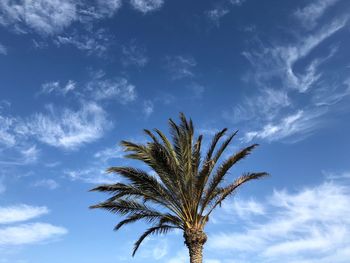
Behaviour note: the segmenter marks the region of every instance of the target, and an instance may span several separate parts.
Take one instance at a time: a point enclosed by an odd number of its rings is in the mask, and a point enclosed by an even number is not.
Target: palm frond
[[[237,131],[236,131],[230,135],[223,143],[217,151],[213,159],[215,163],[218,161],[222,154],[225,150],[232,140],[236,135],[239,132]]]
[[[163,224],[156,226],[148,229],[141,235],[139,239],[135,242],[133,251],[132,255],[133,257],[136,253],[139,247],[146,237],[152,234],[163,234],[167,233],[171,230],[176,228],[176,227],[168,225],[161,225]]]
[[[182,221],[177,217],[173,215],[166,213],[168,214],[163,214],[158,212],[154,213],[155,212],[142,212],[130,216],[127,218],[119,222],[114,228],[114,230],[118,230],[119,229],[123,226],[127,224],[133,223],[140,220],[145,220],[149,223],[151,223],[158,220],[159,222],[172,224],[174,226],[182,226],[178,223]]]
[[[210,215],[213,210],[219,205],[230,195],[238,188],[242,185],[251,180],[253,180],[260,179],[269,175],[268,173],[264,172],[261,172],[257,173],[249,173],[245,174],[238,178],[231,184],[223,188],[221,188],[217,189],[216,193],[211,198],[212,200],[216,199],[214,204],[210,209],[206,215],[206,217]]]
[[[205,162],[205,163],[210,161],[212,157],[212,155],[215,149],[217,144],[219,141],[225,134],[227,130],[227,128],[224,128],[224,129],[214,135],[214,136],[211,143],[206,155]]]
[[[121,199],[110,202],[102,202],[98,204],[89,207],[92,209],[94,209],[98,208],[107,210],[112,213],[116,213],[122,215],[128,215],[126,214],[133,215],[139,213],[156,213],[158,212],[154,210],[146,205],[134,200],[128,200]]]
[[[212,178],[210,183],[202,200],[202,206],[201,211],[205,211],[204,210],[212,196],[215,190],[219,185],[222,181],[224,177],[232,166],[250,154],[253,149],[258,146],[258,144],[254,144],[252,145],[247,147],[243,149],[237,153],[228,158],[228,159],[221,164],[221,166],[217,169],[216,173]]]

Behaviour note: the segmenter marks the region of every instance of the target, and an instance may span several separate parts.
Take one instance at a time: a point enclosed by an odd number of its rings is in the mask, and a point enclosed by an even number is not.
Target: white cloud
[[[320,63],[318,59],[312,61],[306,69],[306,71],[303,76],[302,74],[298,75],[293,71],[293,67],[296,62],[302,58],[306,57],[310,52],[318,46],[325,40],[334,34],[345,26],[347,22],[347,19],[339,19],[341,20],[336,20],[332,23],[324,28],[316,34],[309,37],[302,41],[298,47],[281,47],[280,49],[276,49],[276,51],[282,59],[286,65],[286,76],[290,86],[296,88],[301,92],[305,92],[319,79],[319,75],[316,72],[317,67]]]
[[[173,79],[180,79],[188,77],[193,77],[194,75],[193,69],[197,66],[197,63],[195,59],[191,56],[177,55],[179,56],[169,56],[166,58],[167,62],[167,68],[171,74]]]
[[[116,175],[108,173],[105,171],[107,167],[102,167],[102,165],[95,165],[85,169],[71,170],[66,170],[64,173],[67,177],[73,181],[78,181],[76,180],[82,181],[86,183],[97,184],[111,184],[115,183],[119,181],[119,179]]]
[[[336,4],[339,0],[317,0],[310,3],[302,8],[297,9],[294,13],[294,16],[301,21],[301,22],[305,27],[310,29],[316,26],[317,24],[318,19],[323,16],[323,15],[331,6]]]
[[[26,26],[41,34],[48,35],[60,32],[65,28],[69,26],[73,21],[77,19],[76,4],[70,0],[23,0],[15,1],[5,0],[0,2],[0,24],[5,26],[9,25],[14,27],[16,31],[21,32],[26,31]]]
[[[193,94],[193,98],[196,99],[200,99],[202,98],[205,91],[205,87],[202,85],[195,82],[194,82],[187,86],[187,87]]]
[[[7,49],[4,45],[0,43],[0,55],[7,55]]]
[[[15,143],[17,144],[12,147],[5,148],[0,151],[0,158],[1,156],[0,164],[7,166],[10,165],[26,165],[36,163],[39,157],[39,155],[40,151],[37,149],[36,145],[28,145],[27,143],[20,141],[21,140],[22,139],[15,139],[19,141]]]
[[[95,153],[94,156],[99,161],[106,162],[112,159],[119,158],[123,158],[123,157],[125,153],[121,147],[122,146],[116,146],[114,147],[106,148],[102,150]]]
[[[123,78],[118,78],[113,80],[109,79],[100,79],[94,80],[88,83],[87,88],[92,94],[92,98],[96,100],[103,100],[110,99],[108,100],[117,99],[120,103],[125,104],[129,103],[135,100],[137,96],[136,89],[134,85],[130,83],[127,79]]]
[[[320,88],[315,91],[312,99],[313,103],[317,106],[330,106],[336,104],[340,102],[350,95],[350,78],[341,83],[335,83],[332,85],[328,85]]]
[[[21,134],[34,136],[38,140],[49,145],[66,149],[74,149],[86,143],[92,142],[100,138],[104,134],[105,130],[109,128],[111,124],[106,118],[106,112],[99,106],[92,102],[84,102],[80,109],[76,111],[66,108],[59,110],[53,107],[49,107],[49,111],[47,114],[39,113],[33,115],[27,122],[23,123],[17,127],[17,132]]]
[[[24,224],[2,228],[0,228],[0,246],[20,245],[31,244],[50,240],[50,239],[59,237],[68,233],[68,231],[64,228],[45,223],[33,223],[29,224]]]
[[[15,121],[16,120],[11,117],[3,116],[0,115],[0,144],[7,146],[7,147],[14,146],[16,142],[16,140],[15,136],[12,132],[12,128],[14,124]]]
[[[90,165],[84,168],[76,169],[68,169],[63,172],[70,180],[75,181],[79,180],[87,183],[98,184],[110,184],[115,183],[119,181],[119,176],[111,173],[106,173],[106,169],[110,166],[110,161],[114,161],[112,162],[115,163],[116,159],[124,158],[124,152],[120,146],[111,147],[98,151],[93,155],[94,159],[90,164]]]
[[[26,164],[33,163],[37,160],[39,155],[39,151],[36,146],[31,143],[30,144],[26,142],[26,138],[24,138],[16,132],[16,127],[21,123],[20,119],[10,116],[0,116],[0,164],[9,165],[22,165]]]
[[[247,1],[245,0],[230,0],[230,3],[233,5],[239,6],[243,4],[243,3]]]
[[[4,207],[0,207],[0,224],[6,224],[24,221],[38,217],[48,213],[50,211],[44,206],[40,207],[36,207],[22,204],[20,205]]]
[[[76,89],[76,84],[74,81],[70,80],[66,83],[66,84],[62,86],[59,81],[55,81],[44,83],[41,88],[41,93],[49,94],[51,93],[55,93],[65,95],[70,92]]]
[[[62,236],[68,232],[65,228],[56,226],[46,223],[37,223],[17,224],[9,226],[4,226],[0,227],[0,248],[4,247],[37,243],[39,242],[48,241],[54,238]],[[34,219],[50,212],[46,206],[33,206],[22,204],[19,205],[16,205],[4,207],[0,207],[0,224],[12,224]]]
[[[143,107],[143,111],[146,117],[149,117],[154,111],[154,105],[152,101],[148,100],[144,101]]]
[[[2,194],[6,191],[6,187],[4,183],[3,182],[3,178],[0,178],[0,194]]]
[[[350,172],[346,171],[344,172],[339,173],[331,172],[323,172],[323,173],[327,179],[332,180],[346,179],[350,179]]]
[[[168,247],[166,242],[158,242],[158,244],[154,247],[152,251],[153,257],[155,260],[159,260],[165,257],[168,253]]]
[[[217,224],[227,223],[228,224],[236,223],[240,220],[244,220],[246,221],[257,216],[262,216],[266,215],[266,211],[265,206],[261,203],[251,199],[232,198],[231,200],[228,200],[223,203],[220,209],[214,212],[210,220],[214,223]]]
[[[259,89],[259,93],[255,95],[249,97],[245,97],[241,103],[234,107],[232,112],[228,111],[224,113],[224,117],[235,122],[251,120],[254,119],[255,122],[258,119],[266,121],[267,120],[271,120],[280,114],[282,109],[290,107],[292,103],[287,91],[282,89],[263,88]]]
[[[251,216],[252,215],[261,215],[265,214],[264,207],[262,204],[254,200],[250,199],[250,200],[235,199],[231,202],[226,202],[222,207],[224,212],[238,215],[239,217],[243,219]]]
[[[220,21],[220,19],[227,15],[230,12],[229,9],[223,7],[219,7],[210,10],[206,12],[207,17],[217,25],[219,25]]]
[[[350,92],[348,82],[339,83],[338,79],[332,83],[332,78],[321,67],[333,57],[339,49],[334,45],[326,56],[315,56],[311,54],[323,43],[346,26],[348,21],[348,16],[341,16],[311,34],[297,34],[295,41],[289,41],[288,44],[276,45],[266,48],[261,41],[259,51],[242,53],[250,62],[255,69],[254,75],[249,76],[249,80],[253,80],[260,88],[259,93],[246,99],[232,110],[224,112],[224,117],[235,122],[242,121],[249,121],[250,126],[244,137],[248,141],[257,138],[273,141],[282,139],[296,135],[301,135],[298,140],[306,137],[321,123],[322,117],[332,110],[330,106],[342,101]],[[271,83],[275,83],[279,88],[271,88]]]
[[[137,10],[143,12],[141,13],[146,13],[158,10],[161,8],[164,3],[164,1],[162,0],[130,0],[131,5]]]
[[[108,17],[112,17],[121,7],[122,5],[122,1],[120,0],[97,0],[99,12],[103,15]]]
[[[69,34],[61,35],[56,38],[54,42],[57,46],[66,45],[71,45],[75,47],[80,50],[85,51],[89,56],[94,54],[100,57],[104,57],[106,53],[111,45],[114,39],[112,35],[108,34],[105,29],[100,28],[100,29],[89,32],[85,34],[80,34],[76,32]]]
[[[349,201],[350,203],[350,186],[326,182],[322,184],[314,187],[306,188],[294,193],[290,193],[286,191],[275,191],[273,195],[268,199],[268,203],[264,204],[267,210],[263,219],[247,222],[242,219],[246,224],[242,231],[229,233],[224,233],[214,234],[209,237],[209,248],[216,251],[225,250],[230,251],[240,258],[252,260],[256,262],[278,262],[287,260],[287,262],[347,262],[350,245],[350,221],[348,215],[350,212]],[[333,261],[326,261],[333,257]]]
[[[257,131],[250,131],[245,133],[244,139],[248,142],[256,138],[261,139],[266,139],[270,141],[274,141],[286,138],[294,135],[298,135],[307,136],[312,131],[316,128],[319,123],[318,117],[324,113],[320,111],[310,112],[300,110],[295,113],[284,117],[276,123],[268,123],[264,125],[262,129]]]
[[[41,179],[43,180],[39,180],[33,183],[33,186],[36,187],[41,187],[51,190],[57,189],[59,186],[59,185],[55,180],[51,179]]]
[[[335,20],[322,28],[317,32],[309,36],[298,39],[296,43],[289,45],[282,45],[269,48],[265,48],[260,52],[243,52],[243,54],[257,70],[255,76],[257,82],[263,84],[274,77],[279,78],[282,83],[283,87],[295,89],[302,93],[307,92],[319,79],[321,75],[317,70],[320,65],[334,54],[336,50],[333,49],[327,57],[313,59],[306,67],[303,72],[296,73],[294,66],[300,60],[306,57],[318,46],[327,39],[343,28],[344,28],[348,20],[347,18]]]
[[[121,60],[122,60],[122,64],[125,66],[130,66],[135,65],[133,66],[143,67],[147,64],[149,60],[145,53],[146,53],[146,51],[144,47],[139,46],[136,42],[137,41],[131,41],[128,45],[124,45],[122,48],[122,52],[123,56]]]
[[[36,146],[37,145],[33,145],[26,148],[24,148],[20,150],[22,156],[23,161],[22,162],[26,164],[28,163],[32,163],[37,161],[39,153],[39,151]]]

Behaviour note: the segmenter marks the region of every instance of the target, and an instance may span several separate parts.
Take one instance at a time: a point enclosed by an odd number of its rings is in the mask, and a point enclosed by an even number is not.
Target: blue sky
[[[117,232],[111,231],[120,218],[104,212],[88,210],[88,206],[102,200],[105,196],[88,192],[95,184],[116,182],[119,178],[103,173],[111,165],[140,165],[124,159],[118,141],[125,139],[144,143],[142,128],[166,130],[168,117],[176,118],[181,111],[194,120],[198,133],[203,133],[207,142],[216,131],[224,127],[234,130],[239,129],[239,134],[228,153],[254,142],[261,144],[258,149],[230,172],[230,179],[246,171],[268,171],[272,177],[248,185],[213,215],[207,229],[209,238],[204,253],[204,263],[279,262],[347,262],[350,257],[350,164],[349,160],[350,64],[350,6],[347,0],[280,1],[238,0],[185,1],[155,0],[17,0],[2,0],[0,4],[0,263],[146,262],[173,263],[187,262],[187,252],[179,232],[147,239],[135,257],[131,259],[132,244],[147,226],[142,224],[131,225]]]

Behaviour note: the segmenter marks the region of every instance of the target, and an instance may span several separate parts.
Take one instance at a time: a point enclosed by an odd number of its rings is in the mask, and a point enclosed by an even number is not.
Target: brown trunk
[[[206,235],[202,230],[186,229],[184,232],[185,243],[189,250],[190,259],[190,263],[202,263],[202,256],[203,246],[205,243],[207,239]]]

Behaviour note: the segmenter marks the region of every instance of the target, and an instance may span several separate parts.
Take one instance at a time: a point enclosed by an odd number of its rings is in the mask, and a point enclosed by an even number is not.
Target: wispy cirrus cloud
[[[217,7],[207,11],[206,12],[206,16],[218,26],[220,25],[220,20],[230,12],[228,8],[224,7]]]
[[[223,113],[224,118],[236,122],[246,121],[251,124],[245,133],[244,138],[247,142],[253,139],[263,139],[271,141],[282,140],[294,137],[293,141],[308,137],[322,122],[322,118],[332,110],[331,106],[345,99],[349,93],[347,79],[338,78],[337,80],[331,78],[325,67],[338,52],[338,45],[332,44],[327,49],[327,55],[315,55],[318,49],[324,49],[324,43],[331,41],[333,36],[341,32],[348,25],[348,15],[341,16],[311,32],[306,32],[300,29],[287,44],[274,44],[266,47],[263,42],[259,41],[253,50],[243,52],[243,54],[253,67],[254,71],[249,77],[259,88],[258,92],[246,98],[234,108]]]
[[[168,255],[169,251],[168,240],[165,238],[162,239],[149,237],[147,238],[146,238],[142,245],[142,247],[139,252],[139,257],[145,260],[149,259],[150,260],[155,260],[157,261],[162,260],[166,260],[166,256]]]
[[[95,165],[97,166],[92,166],[88,168],[77,169],[73,170],[69,170],[63,171],[67,178],[68,178],[72,181],[78,181],[87,183],[92,184],[112,184],[118,182],[119,180],[116,175],[106,173],[106,167],[102,167],[102,165]]]
[[[0,25],[12,27],[16,32],[26,32],[28,28],[44,35],[51,35],[60,32],[67,27],[77,19],[77,7],[75,2],[70,0],[38,0],[40,1],[27,0],[15,1],[5,0],[0,2]]]
[[[252,260],[262,262],[279,262],[284,259],[290,262],[347,262],[350,250],[350,239],[348,238],[350,230],[350,221],[346,215],[350,212],[348,204],[350,197],[350,190],[348,186],[327,182],[325,182],[314,187],[305,188],[297,192],[292,193],[285,191],[275,191],[271,197],[269,197],[267,202],[262,205],[267,209],[263,220],[259,214],[259,221],[249,221],[245,229],[237,232],[212,234],[209,238],[209,247],[212,249],[235,254],[238,260]]]
[[[229,0],[229,1],[217,3],[215,5],[213,8],[205,12],[205,14],[209,20],[213,22],[216,26],[219,26],[220,24],[220,20],[231,12],[232,7],[238,7],[242,5],[247,1],[245,0]]]
[[[130,3],[134,9],[143,13],[147,13],[152,12],[158,10],[163,6],[164,2],[163,0],[130,0]]]
[[[62,84],[58,81],[53,81],[42,84],[40,93],[48,94],[55,93],[65,95],[70,92],[76,89],[76,84],[73,80],[69,80],[65,85],[60,85]]]
[[[26,33],[31,30],[44,36],[54,35],[60,33],[70,26],[75,22],[88,23],[94,22],[97,20],[111,17],[122,7],[122,0],[106,0],[86,1],[58,0],[41,0],[37,1],[29,0],[23,0],[17,1],[5,0],[0,3],[0,25],[12,28],[14,30],[18,33]]]
[[[121,147],[122,146],[115,145],[117,146],[113,147],[106,148],[95,153],[94,156],[98,161],[106,162],[112,159],[114,159],[123,158],[124,154],[124,152]]]
[[[124,153],[119,145],[114,147],[106,148],[96,152],[93,156],[93,160],[90,165],[84,168],[74,169],[68,169],[63,172],[70,180],[75,181],[82,181],[86,183],[97,184],[110,184],[118,182],[119,178],[115,174],[107,173],[106,172],[107,167],[109,167],[110,161],[123,158]]]
[[[36,181],[31,185],[34,187],[40,187],[51,190],[55,190],[56,189],[60,186],[58,182],[52,179],[41,179]]]
[[[11,131],[14,124],[15,120],[13,117],[9,116],[1,116],[0,114],[0,144],[7,146],[13,146],[16,142],[15,136]]]
[[[75,95],[70,98],[74,98],[79,101],[84,100],[84,101],[93,102],[97,105],[97,102],[104,101],[116,101],[122,104],[127,104],[132,102],[137,99],[137,92],[136,88],[127,78],[123,77],[118,77],[110,78],[106,76],[105,72],[99,71],[93,74],[92,78],[85,83],[78,83],[73,80],[69,80],[65,82],[54,81],[46,82],[42,84],[40,92],[38,92],[38,95],[46,94],[57,95],[66,95],[68,94]]]
[[[71,33],[68,33],[59,35],[54,39],[54,43],[59,47],[65,45],[70,45],[82,51],[86,52],[87,55],[95,55],[100,57],[104,57],[107,52],[112,45],[115,38],[104,29],[102,28],[96,30],[89,30],[84,33],[79,33],[75,31]]]
[[[298,141],[310,135],[310,133],[320,125],[319,117],[323,115],[325,112],[324,110],[318,111],[306,111],[300,110],[290,115],[287,115],[283,117],[276,122],[269,122],[263,126],[260,130],[246,132],[244,136],[244,141],[249,142],[255,139],[264,139],[270,141],[276,141],[287,138],[291,137],[292,141]]]
[[[166,59],[167,65],[166,67],[169,72],[171,75],[172,79],[180,79],[185,78],[192,77],[196,74],[194,74],[194,69],[197,65],[197,63],[195,59],[191,56],[185,55],[177,55],[175,56],[167,56]]]
[[[336,172],[330,172],[324,171],[323,173],[326,178],[326,179],[331,180],[337,180],[346,179],[350,179],[350,171]]]
[[[263,85],[266,81],[275,78],[279,79],[282,83],[283,87],[295,89],[300,92],[307,92],[315,83],[320,78],[320,74],[317,70],[318,66],[335,53],[335,50],[331,50],[328,56],[314,59],[309,62],[304,70],[296,73],[295,64],[299,61],[307,56],[324,41],[346,26],[348,19],[347,17],[341,19],[337,19],[322,28],[317,32],[308,36],[297,39],[297,43],[270,47],[262,47],[262,50],[255,52],[243,52],[243,54],[256,69],[254,76],[257,82]]]
[[[4,183],[3,184],[3,180],[4,179],[0,178],[0,194],[2,194],[6,191],[6,187]]]
[[[307,5],[301,8],[299,8],[294,12],[294,16],[302,23],[305,28],[311,29],[315,27],[319,18],[322,17],[325,12],[332,6],[336,4],[340,0],[318,0],[307,4]]]
[[[319,88],[312,98],[312,102],[317,106],[331,106],[336,104],[340,102],[350,95],[350,78],[345,80],[344,79],[343,83],[338,83],[338,82],[325,86]]]
[[[4,45],[0,43],[0,55],[7,55],[7,49]]]
[[[146,118],[150,116],[154,111],[154,103],[152,101],[148,100],[146,100],[145,102],[144,100],[143,107],[143,112]]]
[[[9,28],[17,33],[23,34],[34,32],[42,36],[48,37],[63,33],[66,29],[70,28],[73,24],[77,24],[88,30],[90,29],[101,20],[113,17],[122,8],[122,0],[102,0],[88,1],[58,0],[41,0],[37,1],[31,0],[21,0],[17,1],[5,0],[0,2],[0,26]],[[72,45],[81,50],[85,51],[89,54],[97,54],[101,56],[106,50],[113,40],[110,36],[103,32],[103,29],[99,29],[90,34],[81,34],[75,33],[62,35],[52,40],[59,46],[66,44]],[[158,10],[163,6],[164,0],[130,0],[130,5],[136,10],[145,14],[151,12]],[[47,43],[41,42],[40,46],[47,46]]]
[[[232,120],[235,122],[248,121],[253,119],[256,121],[257,119],[265,121],[274,119],[281,111],[281,109],[288,108],[292,106],[292,102],[286,90],[281,89],[265,88],[265,87],[258,90],[258,93],[251,96],[243,98],[241,102],[230,110],[224,113],[224,118]]]
[[[16,128],[16,132],[23,135],[35,137],[38,141],[56,147],[66,149],[75,149],[87,143],[97,140],[104,134],[105,130],[111,127],[111,123],[107,120],[106,112],[94,102],[85,102],[78,111],[67,108],[61,110],[57,109],[53,106],[48,106],[48,113],[36,113],[20,124]]]
[[[222,205],[220,209],[221,213],[216,213],[211,217],[211,221],[215,224],[220,224],[224,223],[229,224],[233,224],[239,222],[242,220],[248,221],[257,216],[266,216],[266,209],[264,204],[253,199],[233,198],[225,201]]]
[[[24,165],[36,162],[38,158],[40,150],[37,147],[33,142],[28,142],[27,138],[16,132],[17,127],[22,123],[22,119],[11,115],[3,114],[5,115],[0,115],[0,164],[5,165]]]
[[[146,49],[142,46],[141,46],[134,40],[129,43],[130,44],[124,45],[122,47],[122,55],[123,55],[121,59],[122,64],[127,67],[130,66],[144,67],[149,62],[149,58],[146,55]]]
[[[248,0],[230,0],[230,3],[233,5],[239,6],[246,2]]]
[[[103,17],[107,16],[108,17],[112,17],[122,6],[122,0],[97,0],[97,9],[99,14]]]
[[[92,99],[99,100],[117,100],[122,104],[126,104],[136,100],[137,94],[135,86],[129,82],[126,78],[120,77],[122,78],[108,79],[97,79],[90,81],[87,85],[86,89],[91,93]]]

